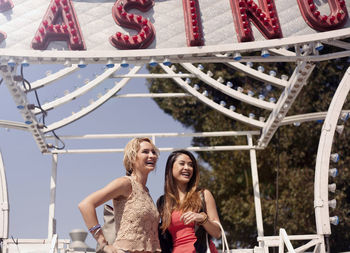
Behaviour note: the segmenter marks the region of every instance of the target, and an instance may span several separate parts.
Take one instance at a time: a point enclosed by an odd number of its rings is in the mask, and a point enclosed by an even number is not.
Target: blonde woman
[[[108,253],[140,253],[161,252],[158,237],[158,232],[159,214],[157,210],[146,186],[147,180],[149,173],[155,169],[159,154],[159,151],[150,139],[146,138],[134,138],[125,146],[123,162],[126,170],[126,176],[115,179],[104,187],[88,196],[78,205],[87,227],[101,247],[102,251]],[[95,208],[112,199],[113,200],[114,214],[116,230],[116,238],[113,244],[109,245],[103,233],[98,221]]]
[[[196,160],[191,152],[184,150],[179,150],[171,153],[168,158],[166,165],[165,176],[164,195],[158,199],[157,204],[161,216],[160,233],[160,240],[162,252],[183,253],[203,253],[207,252],[206,238],[208,234],[216,238],[220,238],[221,234],[221,229],[217,223],[219,219],[214,198],[210,191],[198,189],[199,177],[199,171]],[[217,252],[214,244],[210,241],[210,249],[211,253]]]

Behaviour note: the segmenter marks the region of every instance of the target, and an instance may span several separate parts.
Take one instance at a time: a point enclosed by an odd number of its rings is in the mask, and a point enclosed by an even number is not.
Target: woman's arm
[[[92,228],[99,223],[97,218],[96,209],[99,206],[113,198],[117,198],[121,196],[128,197],[132,191],[131,187],[131,183],[128,178],[122,177],[123,178],[118,178],[114,180],[103,188],[91,194],[79,203],[78,207],[83,217],[85,223],[88,229]],[[97,231],[97,229],[94,231],[92,231],[92,234],[99,244],[103,245],[107,243],[103,235],[102,230]]]
[[[188,224],[192,222],[195,222],[203,226],[208,233],[215,238],[219,239],[221,236],[221,230],[218,224],[213,221],[221,222],[219,220],[219,219],[214,198],[210,191],[206,190],[204,190],[204,197],[206,205],[207,213],[198,213],[190,211],[183,214],[180,219],[185,223],[183,224]]]
[[[205,189],[204,192],[204,198],[206,203],[207,215],[208,217],[206,222],[205,220],[205,216],[202,222],[205,221],[202,225],[209,234],[218,240],[221,236],[221,230],[218,224],[212,221],[215,221],[220,222],[219,217],[217,211],[215,200],[213,196],[210,191]]]

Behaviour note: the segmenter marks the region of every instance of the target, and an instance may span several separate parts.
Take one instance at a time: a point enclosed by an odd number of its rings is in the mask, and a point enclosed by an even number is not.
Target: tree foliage
[[[257,158],[259,175],[261,199],[265,235],[277,235],[279,228],[285,228],[288,234],[312,234],[316,233],[314,209],[313,205],[314,183],[314,171],[319,139],[322,126],[322,122],[307,122],[297,126],[289,125],[280,127],[266,149],[257,151]],[[219,152],[198,152],[199,161],[208,167],[201,171],[201,184],[212,192],[215,197],[221,221],[228,234],[228,238],[232,247],[247,247],[251,248],[257,245],[257,234],[253,190],[251,175],[249,151],[221,151]],[[333,95],[349,63],[344,57],[336,60],[317,63],[315,69],[287,115],[315,112],[327,111]],[[203,104],[192,97],[172,99],[155,98],[156,103],[162,110],[187,127],[196,132],[242,130],[258,130],[227,117]],[[332,234],[330,238],[330,246],[333,252],[350,250],[350,188],[347,183],[350,178],[349,170],[350,150],[348,138],[350,132],[347,122],[342,136],[336,136],[332,152],[338,152],[341,156],[341,161],[335,165],[330,165],[338,168],[341,175],[334,179],[330,178],[330,184],[334,181],[337,185],[337,190],[335,194],[330,193],[330,198],[337,199],[337,208],[330,211],[330,215],[338,215],[340,219],[340,224],[332,227]],[[268,89],[261,82],[249,78],[243,74],[223,64],[204,64],[205,71],[209,70],[214,74],[213,78],[223,77],[226,81],[230,81],[234,84],[234,88],[243,87],[245,93],[250,90],[258,94],[278,98],[282,91],[276,88]],[[250,111],[258,117],[267,117],[268,113],[264,111],[242,103],[206,85],[199,80],[192,79],[191,85],[198,84],[201,92],[207,90],[210,98],[217,102],[224,100],[228,106],[235,105],[237,112],[247,115]],[[196,146],[227,145],[240,145],[247,144],[247,139],[240,137],[223,137],[201,138],[197,137],[192,139],[192,144]],[[169,92],[184,92],[173,80],[148,79],[150,92],[158,93]],[[295,65],[283,63],[264,64],[265,72],[272,70],[278,71],[278,75],[287,74],[291,75]],[[154,67],[149,69],[153,73],[163,72],[159,67]],[[177,71],[187,72],[178,64]],[[343,109],[349,109],[349,98]]]

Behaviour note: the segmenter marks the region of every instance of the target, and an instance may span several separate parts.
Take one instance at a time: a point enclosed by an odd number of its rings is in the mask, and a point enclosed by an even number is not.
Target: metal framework
[[[312,73],[317,62],[350,56],[350,44],[343,40],[350,37],[350,28],[335,31],[273,40],[251,42],[227,45],[170,49],[154,49],[150,50],[85,52],[79,51],[28,51],[0,49],[0,73],[14,100],[25,123],[0,120],[0,127],[11,128],[30,132],[42,153],[52,155],[51,195],[48,232],[48,241],[55,245],[50,250],[67,241],[58,241],[55,229],[55,196],[57,165],[57,156],[61,154],[122,152],[122,148],[106,149],[87,148],[75,149],[68,147],[61,150],[54,148],[55,137],[52,133],[57,129],[62,128],[94,111],[110,99],[120,99],[140,97],[167,97],[172,98],[193,97],[226,116],[252,127],[253,131],[208,132],[187,134],[183,133],[151,133],[87,135],[79,136],[59,136],[60,139],[98,139],[127,138],[137,136],[149,136],[154,139],[165,137],[183,137],[246,136],[247,145],[237,146],[186,147],[189,151],[248,150],[250,155],[258,236],[259,245],[249,252],[268,252],[268,247],[287,247],[289,252],[303,252],[313,247],[315,252],[326,252],[324,240],[324,236],[330,234],[330,219],[328,211],[328,175],[330,150],[337,120],[340,114],[350,112],[341,110],[350,86],[350,73],[348,69],[334,97],[329,111],[302,115],[286,116],[294,101]],[[315,182],[315,202],[317,235],[289,235],[282,229],[279,236],[264,236],[256,154],[256,150],[266,148],[279,126],[318,119],[326,119],[322,131],[317,159]],[[228,67],[242,72],[250,78],[258,80],[266,85],[272,85],[281,92],[276,102],[268,101],[224,84],[221,80],[215,80],[209,72],[205,73],[198,63],[224,63]],[[88,64],[100,64],[107,65],[103,73],[76,90],[42,105],[41,110],[33,107],[28,95],[49,85],[54,85],[56,81],[77,72]],[[116,79],[114,86],[97,98],[93,98],[90,105],[71,115],[49,123],[45,126],[41,123],[39,117],[44,111],[55,110],[64,104],[68,104],[100,85],[107,79]],[[117,94],[132,78],[170,78],[183,88],[186,93],[156,94]],[[224,104],[219,104],[210,99],[190,81],[195,78],[200,80],[231,98],[260,109],[268,114],[267,119],[239,113]],[[22,78],[18,73],[18,68],[30,64],[54,64],[64,64],[66,67],[49,76],[34,82],[26,90],[21,84]],[[289,79],[284,76],[278,77],[250,67],[251,62],[290,62],[297,64]],[[148,64],[152,58],[164,69],[164,74],[138,74],[143,65]],[[335,53],[322,55],[318,50],[319,42],[334,47]],[[188,73],[179,73],[167,62],[162,63],[164,59],[168,59],[173,63],[179,63]],[[5,252],[13,252],[14,245],[4,235]],[[298,249],[293,249],[290,240],[309,241]],[[264,58],[252,54],[267,49],[271,56]],[[232,58],[235,53],[240,53],[243,57],[237,61]],[[174,147],[160,147],[160,151],[172,151]],[[253,143],[253,135],[258,136],[258,143]],[[125,68],[125,62],[133,65],[129,68]]]

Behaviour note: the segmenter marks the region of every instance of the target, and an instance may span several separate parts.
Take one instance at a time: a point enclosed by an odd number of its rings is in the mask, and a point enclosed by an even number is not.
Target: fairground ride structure
[[[233,146],[183,147],[194,152],[233,150],[249,150],[253,184],[257,231],[257,246],[253,249],[236,249],[231,252],[269,252],[270,247],[278,247],[280,252],[304,252],[311,249],[315,252],[326,252],[325,238],[331,234],[331,224],[337,224],[337,217],[330,217],[328,208],[335,204],[328,199],[330,160],[337,160],[337,154],[331,154],[334,133],[342,127],[337,126],[339,118],[346,120],[349,116],[349,110],[344,110],[343,106],[350,88],[350,68],[347,69],[337,89],[327,112],[318,112],[300,115],[286,116],[293,103],[314,69],[318,62],[350,57],[350,26],[347,11],[350,7],[350,3],[343,0],[324,1],[320,3],[299,0],[298,4],[282,1],[262,0],[257,3],[251,0],[213,1],[154,1],[149,0],[85,1],[64,0],[38,1],[38,8],[33,15],[23,16],[23,10],[28,10],[31,1],[22,0],[0,1],[0,8],[5,17],[0,19],[2,38],[0,53],[0,74],[23,118],[24,123],[0,120],[0,127],[21,130],[31,133],[40,151],[44,154],[51,155],[53,163],[51,180],[48,231],[48,238],[44,240],[18,240],[16,245],[8,236],[8,201],[4,166],[0,158],[1,205],[0,216],[0,235],[3,253],[36,251],[49,252],[72,252],[67,239],[58,239],[55,229],[55,200],[57,157],[62,154],[123,152],[122,148],[107,149],[58,147],[58,142],[70,139],[107,139],[149,136],[154,140],[165,137],[185,137],[245,136],[247,145]],[[289,235],[281,228],[279,236],[266,236],[264,232],[260,197],[256,150],[266,148],[279,126],[324,119],[316,161],[314,188],[314,203],[317,234]],[[100,107],[110,99],[141,97],[178,99],[191,96],[228,117],[252,127],[251,131],[237,131],[182,133],[91,134],[76,136],[59,136],[54,131],[77,121]],[[41,105],[38,99],[33,101],[33,93],[46,87],[55,85],[58,81],[84,69],[88,65],[104,65],[104,71],[76,89]],[[244,87],[232,88],[232,83],[222,78],[215,79],[210,71],[205,72],[201,63],[224,64],[228,67],[241,72],[248,78],[259,80],[266,90],[272,86],[279,91],[279,97],[268,99],[251,91],[246,92]],[[134,78],[170,78],[183,89],[185,93],[129,94],[117,94]],[[113,86],[95,98],[90,99],[89,105],[72,114],[48,123],[41,120],[49,110],[51,114],[63,105],[78,99],[110,79],[116,80]],[[263,110],[269,116],[256,119],[255,115],[237,113],[229,101],[214,102],[192,79],[198,79],[233,99]],[[23,68],[29,69],[33,65],[49,66],[54,64],[61,66],[60,70],[29,84],[23,75]],[[271,63],[276,62],[292,63],[295,67],[293,72],[277,76],[275,72],[265,73],[262,67],[254,68],[253,63]],[[143,65],[160,65],[162,74],[139,73]],[[29,19],[31,26],[26,33],[20,28],[23,19]],[[113,25],[113,19],[104,19],[107,10],[112,10],[114,20],[119,26]],[[303,245],[293,250],[292,240],[305,241]],[[172,27],[165,23],[167,19],[177,20],[181,20]],[[138,34],[131,36],[123,34],[130,29],[138,30]],[[322,54],[323,45],[328,45],[332,53]],[[179,73],[173,64],[179,64],[187,73]],[[97,10],[93,20],[86,22],[93,9]],[[160,10],[173,10],[174,16],[168,16]],[[293,15],[283,15],[289,12],[296,15],[296,23],[290,21]],[[220,36],[215,32],[221,24],[224,29]],[[171,151],[175,147],[160,147],[160,151]],[[98,27],[94,20],[106,22]],[[236,19],[237,10],[244,20]],[[101,43],[108,34],[116,34]],[[129,11],[136,8],[138,15]],[[321,15],[329,10],[331,15]],[[177,38],[176,34],[183,34],[182,38]],[[254,143],[253,135],[259,140]],[[13,33],[11,27],[17,28]],[[224,15],[218,15],[215,10]]]

